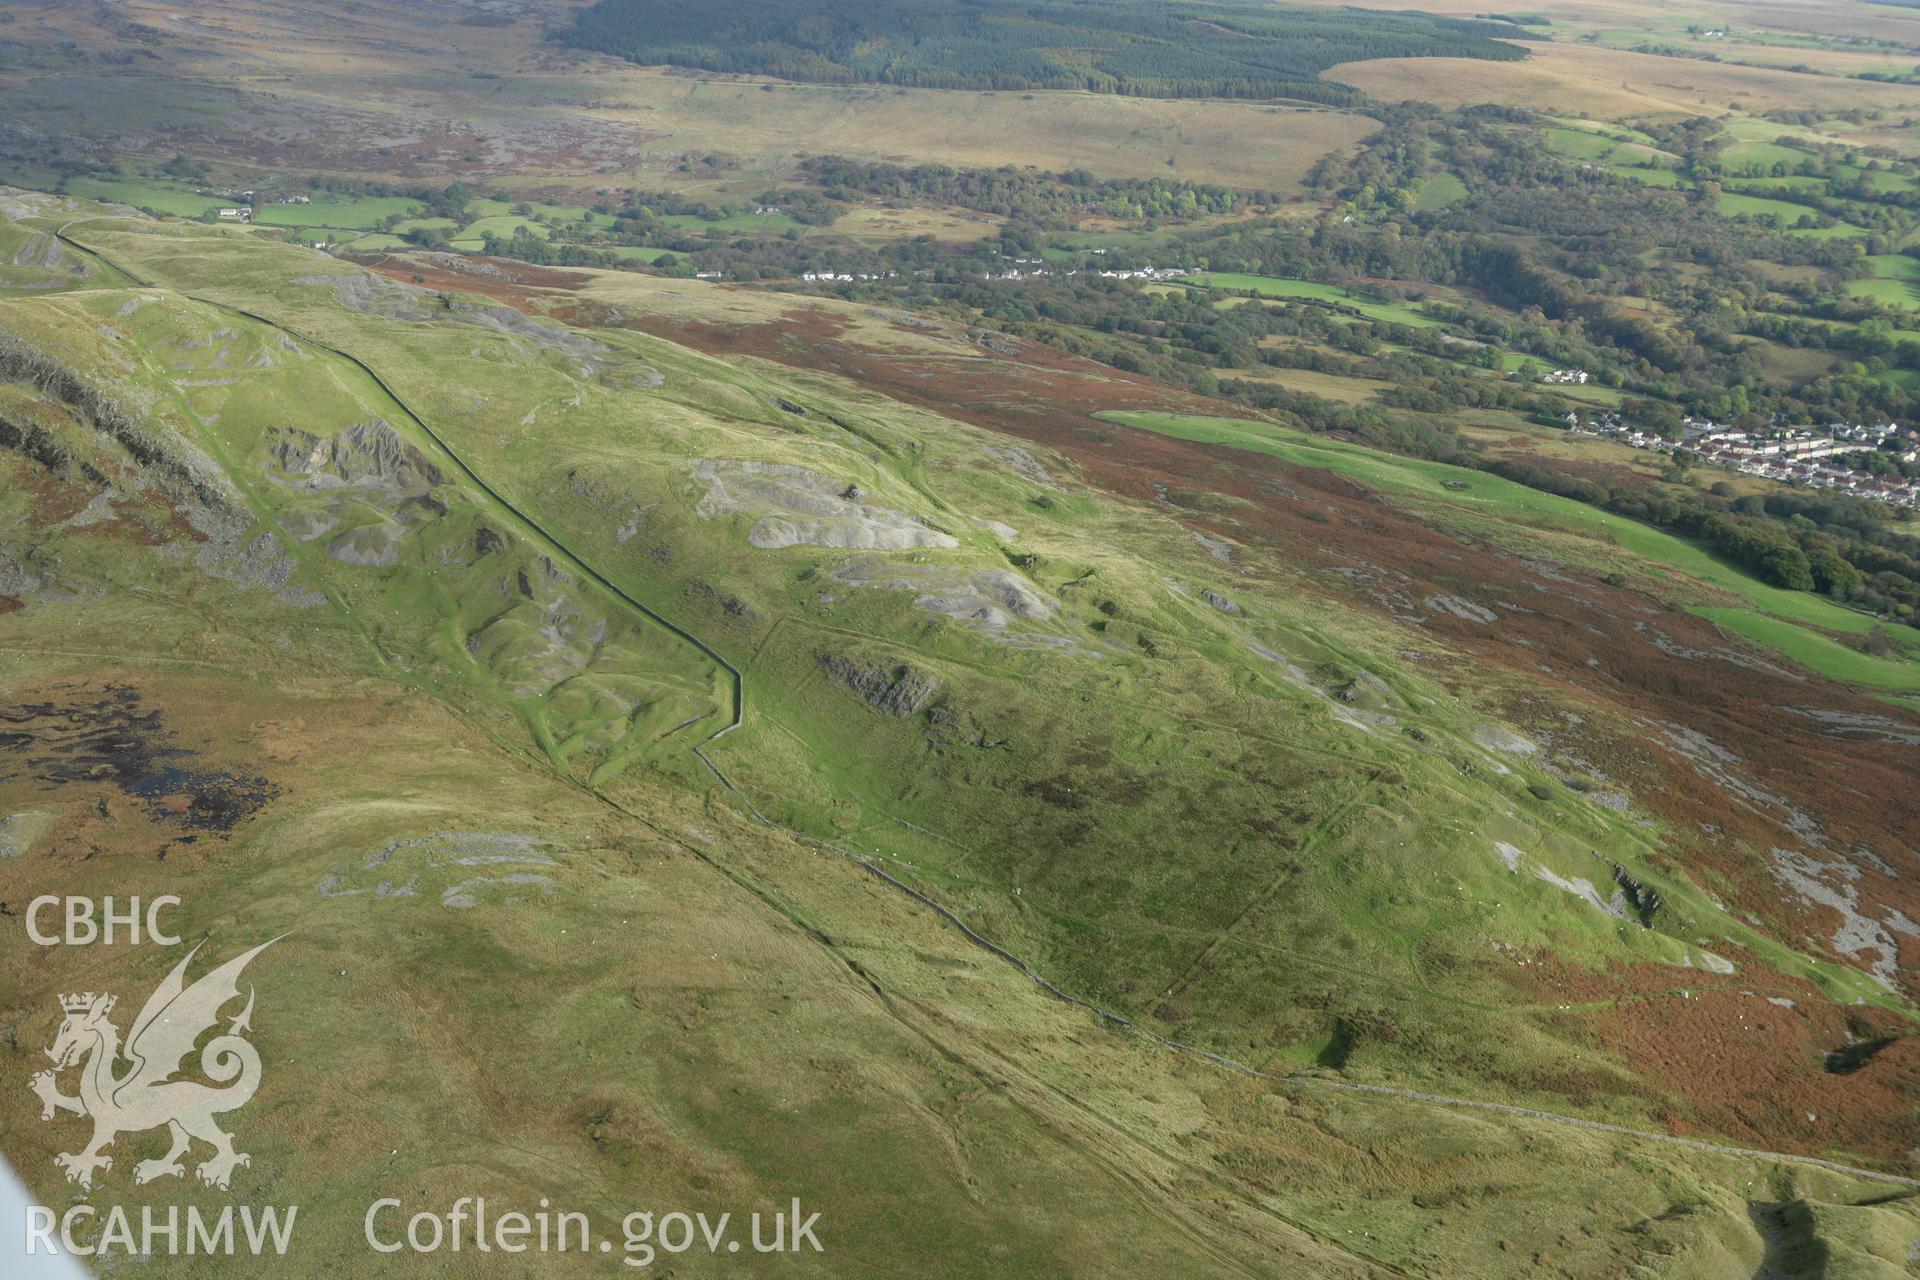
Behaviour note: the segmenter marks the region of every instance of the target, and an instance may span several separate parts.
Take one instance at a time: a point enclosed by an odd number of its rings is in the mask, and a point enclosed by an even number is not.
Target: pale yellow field
[[[1263,367],[1256,370],[1234,370],[1230,377],[1281,386],[1293,391],[1305,393],[1346,404],[1357,404],[1372,400],[1374,393],[1390,384],[1376,379],[1344,377],[1311,370],[1273,367]]]
[[[959,211],[917,207],[895,208],[860,206],[842,215],[831,227],[831,235],[875,239],[898,239],[929,235],[944,243],[972,242],[999,233],[1001,220],[981,215],[969,215]]]
[[[1547,16],[1553,25],[1545,29],[1561,40],[1584,30],[1638,30],[1673,33],[1677,24],[1732,29],[1735,33],[1761,31],[1816,34],[1843,38],[1872,35],[1902,44],[1920,45],[1920,11],[1863,0],[1687,0],[1679,5],[1662,0],[1550,0],[1546,3],[1526,5],[1522,11]],[[1464,4],[1456,0],[1302,0],[1306,3],[1336,3],[1340,6],[1395,11],[1409,10],[1470,19],[1488,12],[1487,6]]]
[[[1345,113],[1222,101],[1172,101],[1070,92],[1000,93],[809,85],[695,78],[661,70],[599,64],[587,79],[594,99],[626,106],[592,113],[661,135],[640,145],[641,155],[678,154],[692,147],[760,157],[832,153],[902,162],[931,160],[961,166],[1031,165],[1057,171],[1081,166],[1101,174],[1135,177],[1167,176],[1291,192],[1305,171],[1324,154],[1370,135],[1375,122]]]
[[[1585,45],[1533,44],[1525,62],[1497,63],[1466,59],[1384,59],[1344,64],[1328,71],[1325,76],[1387,100],[1421,100],[1447,106],[1487,103],[1589,113],[1605,117],[1718,114],[1738,103],[1749,112],[1784,107],[1827,109],[1861,108],[1920,113],[1920,88],[1728,64],[1639,54]]]
[[[96,98],[111,97],[119,124],[128,128],[180,123],[165,105],[192,101],[179,145],[274,170],[307,168],[417,183],[461,175],[509,190],[585,201],[607,187],[662,187],[740,199],[794,174],[801,156],[832,154],[902,163],[1085,169],[1110,177],[1172,177],[1294,194],[1306,170],[1326,153],[1353,148],[1378,126],[1360,114],[1242,102],[1129,98],[1071,92],[994,93],[794,84],[642,67],[567,50],[543,38],[585,0],[562,0],[501,27],[449,24],[440,11],[388,0],[323,15],[299,0],[233,0],[217,9],[150,0],[123,0],[128,19],[181,37],[155,45],[162,66],[136,78],[101,69],[123,61],[134,28],[87,22],[82,0],[20,10],[8,38],[39,49],[80,49],[63,98],[43,102],[34,82],[0,76],[0,93],[35,97],[38,116],[81,137],[101,128]],[[1868,108],[1887,115],[1844,140],[1907,147],[1905,118],[1920,115],[1920,88],[1780,69],[1631,53],[1573,41],[1584,31],[1685,42],[1684,22],[1731,24],[1737,33],[1770,30],[1873,36],[1920,47],[1920,12],[1853,0],[1745,4],[1702,0],[1680,12],[1648,0],[1566,0],[1545,6],[1554,40],[1531,43],[1524,62],[1400,58],[1344,64],[1327,76],[1390,101],[1417,99],[1449,106],[1488,102],[1618,118],[1797,108]],[[1733,40],[1715,51],[1841,71],[1885,63],[1887,52],[1774,47]],[[865,214],[872,237],[928,233],[953,243],[991,233],[987,220],[930,218],[908,211]],[[1461,15],[1482,11],[1453,0],[1416,0],[1412,7]],[[1408,0],[1359,0],[1370,7],[1405,9]]]
[[[450,24],[440,10],[389,0],[324,13],[300,0],[246,0],[182,10],[167,0],[123,0],[127,19],[182,37],[159,45],[164,72],[131,79],[113,73],[112,92],[133,97],[122,113],[159,120],[196,90],[208,105],[191,118],[208,151],[258,163],[416,180],[466,173],[528,189],[563,186],[579,194],[604,186],[653,184],[691,190],[788,176],[799,156],[837,154],[868,160],[1087,170],[1111,177],[1170,177],[1292,194],[1313,162],[1372,134],[1376,122],[1350,113],[1248,102],[1130,98],[1075,92],[976,92],[795,84],[637,66],[564,48],[544,40],[584,0],[569,0],[503,27]],[[58,49],[76,38],[89,57],[68,79],[77,84],[130,54],[126,30],[89,21],[79,0],[61,0],[8,26],[8,39]],[[85,94],[35,111],[82,134],[99,127]],[[931,228],[944,239],[975,236],[973,229]],[[459,121],[450,134],[437,134],[439,121]]]
[[[1759,68],[1776,69],[1809,68],[1823,74],[1842,76],[1860,76],[1870,74],[1904,75],[1915,69],[1916,57],[1889,50],[1869,50],[1772,44],[1762,41],[1689,39],[1669,41],[1677,47],[1703,55],[1712,54],[1724,62],[1747,63]]]

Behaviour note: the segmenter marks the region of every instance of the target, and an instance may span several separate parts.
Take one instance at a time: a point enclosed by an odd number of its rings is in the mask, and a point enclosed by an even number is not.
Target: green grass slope
[[[34,733],[58,734],[132,691],[160,748],[193,751],[179,803],[147,803],[106,775],[0,769],[0,813],[49,812],[48,834],[0,865],[7,891],[186,882],[195,927],[264,938],[298,924],[276,978],[275,1075],[254,1150],[309,1200],[322,1259],[363,1275],[353,1206],[369,1186],[413,1197],[578,1195],[603,1224],[624,1208],[819,1199],[839,1242],[797,1274],[888,1274],[908,1238],[939,1274],[1539,1274],[1544,1255],[1577,1273],[1751,1274],[1775,1246],[1755,1207],[1805,1202],[1803,1238],[1881,1258],[1911,1236],[1912,1214],[1845,1175],[1315,1082],[1379,1083],[1659,1130],[1685,1105],[1584,1034],[1508,957],[1659,975],[1636,999],[1782,977],[1800,997],[1893,1016],[1904,1004],[1863,972],[1724,910],[1644,810],[1571,789],[1506,734],[1474,690],[1438,676],[1371,614],[1242,576],[1154,503],[1116,500],[996,436],[836,376],[713,357],[620,327],[575,328],[480,295],[440,294],[245,233],[26,207],[29,234],[63,228],[115,288],[0,295],[0,329],[19,352],[0,388],[9,483],[0,493],[0,655]],[[68,957],[9,971],[23,1043],[50,1036],[51,994],[85,978]],[[6,1152],[42,1187],[55,1142],[20,1089],[0,1113]],[[1312,465],[1370,471],[1383,490],[1436,485],[1392,458],[1338,450]],[[1489,520],[1573,518],[1486,488],[1466,502]],[[1649,921],[1608,908],[1616,866],[1662,897]],[[1125,1022],[1057,1000],[982,939]]]

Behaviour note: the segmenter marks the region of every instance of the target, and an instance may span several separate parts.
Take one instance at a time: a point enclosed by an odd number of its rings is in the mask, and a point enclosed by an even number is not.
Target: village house
[[[1920,482],[1904,477],[1885,477],[1822,459],[1876,449],[1907,462],[1920,455],[1920,433],[1891,423],[1833,423],[1824,428],[1778,425],[1769,433],[1752,432],[1689,417],[1683,419],[1687,448],[1709,464],[1781,482],[1835,490],[1911,508],[1920,508]],[[1675,445],[1634,428],[1608,431],[1636,449],[1672,450]],[[1908,448],[1886,448],[1906,444]]]

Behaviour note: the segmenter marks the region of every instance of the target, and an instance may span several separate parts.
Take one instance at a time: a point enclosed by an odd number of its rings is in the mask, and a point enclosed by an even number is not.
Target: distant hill
[[[1511,23],[1328,9],[1291,10],[1220,4],[1129,4],[1108,0],[1066,0],[1020,5],[1000,0],[904,0],[852,10],[831,0],[743,0],[723,6],[687,6],[675,0],[599,0],[563,36],[569,43],[649,64],[667,64],[820,83],[878,83],[958,89],[1075,89],[1153,97],[1290,98],[1341,104],[1359,100],[1357,92],[1318,80],[1319,72],[1343,62],[1389,57],[1440,56],[1516,60],[1526,56],[1523,49],[1499,40],[1522,34]]]

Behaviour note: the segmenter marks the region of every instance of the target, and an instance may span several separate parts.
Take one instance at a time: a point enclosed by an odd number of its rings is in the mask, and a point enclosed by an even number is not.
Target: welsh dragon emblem
[[[118,1029],[109,1017],[117,1002],[112,994],[87,992],[60,997],[65,1017],[48,1055],[55,1067],[32,1076],[30,1086],[43,1102],[43,1121],[64,1110],[93,1119],[93,1138],[83,1151],[55,1156],[68,1181],[90,1189],[95,1171],[112,1169],[112,1158],[104,1153],[117,1135],[167,1126],[172,1146],[162,1158],[138,1161],[133,1170],[136,1184],[185,1173],[181,1160],[195,1139],[214,1147],[213,1156],[197,1166],[197,1176],[206,1185],[226,1190],[235,1167],[250,1164],[250,1157],[234,1149],[232,1137],[216,1124],[214,1116],[243,1107],[254,1095],[262,1078],[259,1053],[241,1033],[248,1031],[255,997],[249,986],[246,1007],[198,1052],[199,1071],[221,1088],[176,1076],[204,1033],[217,1027],[221,1008],[238,996],[241,971],[276,938],[225,963],[188,986],[183,977],[198,947],[188,954],[155,989],[133,1022],[123,1049]],[[76,1064],[81,1069],[77,1097],[61,1093],[57,1076]]]

